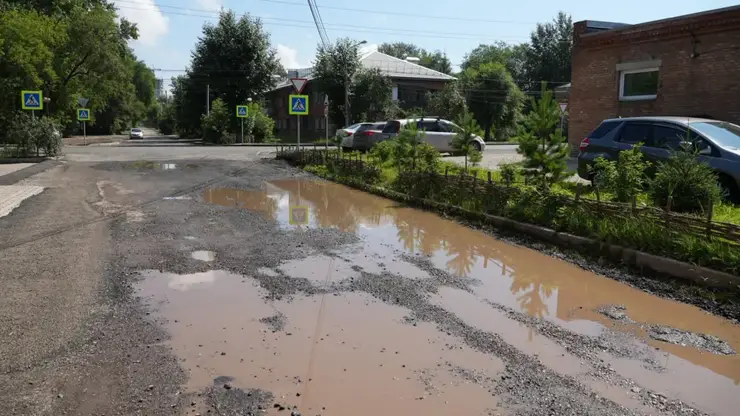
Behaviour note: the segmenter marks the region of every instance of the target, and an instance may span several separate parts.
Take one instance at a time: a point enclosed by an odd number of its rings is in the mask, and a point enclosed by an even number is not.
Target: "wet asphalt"
[[[603,267],[580,267],[543,248],[544,253],[441,218],[317,179],[274,160],[190,160],[70,162],[25,180],[48,188],[0,221],[0,269],[6,302],[0,303],[0,401],[3,414],[284,414],[323,415],[430,414],[533,415],[734,414],[740,390],[740,330],[736,322],[621,282],[643,278]],[[308,210],[306,224],[296,224],[290,206]]]

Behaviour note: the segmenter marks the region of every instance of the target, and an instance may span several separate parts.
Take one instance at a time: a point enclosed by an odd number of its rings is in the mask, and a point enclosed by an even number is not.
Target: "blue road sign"
[[[41,91],[21,91],[22,103],[22,109],[27,110],[43,110],[43,95]]]
[[[248,107],[245,105],[237,105],[237,117],[240,118],[244,118],[248,117]]]
[[[90,109],[86,109],[82,108],[84,109],[79,109],[77,110],[78,116],[78,120],[81,121],[89,121],[90,119]]]
[[[309,95],[289,95],[289,115],[309,115]]]

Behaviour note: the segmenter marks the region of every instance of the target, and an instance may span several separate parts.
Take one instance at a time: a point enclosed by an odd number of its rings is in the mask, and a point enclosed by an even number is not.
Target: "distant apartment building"
[[[424,102],[427,92],[440,90],[449,82],[455,80],[455,77],[377,51],[373,51],[362,56],[360,60],[362,67],[369,69],[378,69],[393,81],[392,98],[398,102],[401,108],[422,107]],[[309,116],[301,116],[301,137],[307,138],[316,138],[323,137],[326,132],[323,103],[324,95],[312,81],[312,68],[289,71],[288,77],[303,77],[309,79],[303,93],[309,95]],[[294,93],[291,82],[287,78],[266,94],[266,109],[268,113],[275,121],[277,135],[284,137],[296,134],[297,126],[297,116],[289,116],[288,105],[288,96]],[[329,132],[332,136],[336,128],[343,126],[345,120],[330,120]],[[366,120],[351,120],[352,123]]]
[[[582,139],[605,118],[660,115],[713,118],[740,123],[740,5],[726,8],[634,25],[593,21],[582,21],[574,24],[574,36],[571,84],[569,90],[569,143],[576,148]]]
[[[164,81],[165,80],[157,78],[155,82],[155,97],[158,99],[162,98],[165,96],[164,87]]]

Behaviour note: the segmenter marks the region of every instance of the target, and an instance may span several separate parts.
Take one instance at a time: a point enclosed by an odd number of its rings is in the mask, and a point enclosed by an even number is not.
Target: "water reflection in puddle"
[[[473,369],[496,379],[504,367],[500,360],[462,346],[456,338],[437,331],[433,324],[420,323],[415,328],[402,322],[407,310],[379,302],[366,295],[355,293],[333,296],[297,297],[289,301],[266,303],[260,290],[251,279],[221,271],[182,276],[148,270],[139,286],[139,293],[156,305],[158,314],[168,319],[166,325],[171,335],[170,344],[190,374],[188,386],[192,391],[200,390],[219,376],[233,377],[235,387],[267,389],[288,403],[297,405],[303,414],[341,415],[420,414],[435,416],[452,414],[481,415],[496,407],[496,399],[485,389],[460,379],[449,370],[454,367]],[[286,323],[282,331],[275,332],[259,320],[281,314]],[[188,282],[187,290],[181,290],[182,282]]]
[[[209,262],[214,261],[216,256],[215,252],[211,251],[207,251],[201,250],[200,251],[196,251],[192,253],[191,252],[191,257],[196,260],[204,261],[205,262]]]
[[[256,211],[285,227],[290,227],[288,207],[296,205],[309,206],[309,227],[331,227],[358,234],[363,240],[361,251],[355,254],[343,252],[337,255],[351,261],[364,261],[363,269],[376,273],[395,261],[402,261],[400,254],[420,254],[429,257],[435,266],[457,276],[475,278],[482,283],[474,289],[476,296],[531,315],[549,320],[580,333],[597,336],[606,326],[647,338],[638,325],[617,324],[595,310],[605,304],[624,305],[630,317],[637,322],[660,324],[688,331],[711,334],[728,342],[736,351],[740,351],[740,328],[729,321],[706,313],[692,306],[657,297],[610,279],[601,277],[565,262],[528,249],[507,244],[482,233],[443,219],[435,214],[398,206],[394,202],[328,182],[303,180],[280,180],[267,183],[260,191],[225,189],[207,190],[203,196],[206,202]],[[679,362],[692,363],[710,370],[709,374],[720,382],[729,381],[733,391],[740,394],[740,356],[722,356],[699,352],[693,348],[647,340],[669,354],[668,367]],[[292,262],[283,265],[285,272],[317,280],[327,279],[331,263],[325,258],[311,257],[299,264],[307,264],[316,259],[317,266],[310,273]],[[341,276],[351,277],[357,270],[344,266],[332,272],[334,281]]]

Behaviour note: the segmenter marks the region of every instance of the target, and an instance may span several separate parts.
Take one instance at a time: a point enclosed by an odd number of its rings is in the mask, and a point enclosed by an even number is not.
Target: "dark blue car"
[[[678,117],[635,117],[605,120],[581,142],[578,158],[578,173],[581,178],[593,180],[590,168],[596,158],[601,157],[610,160],[617,160],[619,152],[629,149],[635,144],[642,143],[641,150],[647,160],[654,164],[669,159],[674,152],[689,149],[697,152],[700,160],[710,166],[717,172],[720,184],[730,201],[740,202],[740,126],[727,122],[709,119]]]

